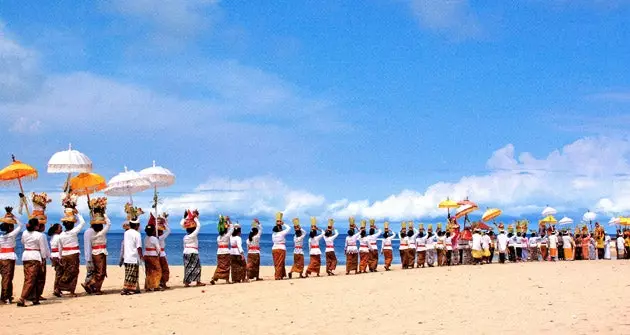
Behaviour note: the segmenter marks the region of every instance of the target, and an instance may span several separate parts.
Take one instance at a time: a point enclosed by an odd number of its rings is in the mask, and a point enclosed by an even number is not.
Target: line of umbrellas
[[[108,196],[127,196],[133,205],[133,195],[140,192],[153,188],[154,192],[153,201],[153,206],[156,216],[158,215],[158,188],[169,187],[175,183],[175,175],[166,168],[159,166],[153,160],[153,165],[139,172],[128,170],[126,166],[123,171],[106,182],[104,177],[93,172],[93,164],[88,156],[74,149],[70,144],[68,150],[58,152],[52,155],[47,165],[47,172],[55,174],[68,174],[63,191],[79,196],[87,196],[88,204],[90,195],[101,191]],[[24,194],[23,182],[34,180],[38,178],[38,172],[36,168],[18,160],[12,154],[12,162],[0,171],[0,186],[13,186],[16,182],[22,194]],[[20,205],[26,207],[26,212],[30,217],[30,211],[26,197],[21,197]]]

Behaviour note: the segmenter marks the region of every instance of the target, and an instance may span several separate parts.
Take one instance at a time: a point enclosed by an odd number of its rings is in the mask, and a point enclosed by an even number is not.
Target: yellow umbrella
[[[482,221],[488,222],[487,221],[493,220],[502,214],[502,212],[500,209],[496,208],[491,208],[484,212],[483,216],[482,217]]]
[[[551,224],[552,225],[557,223],[557,220],[551,215],[549,215],[541,220],[540,219],[540,223],[549,224]]]
[[[448,218],[450,218],[450,209],[458,208],[460,205],[455,201],[453,201],[448,198],[447,199],[443,201],[438,204],[438,208],[443,208],[447,209],[448,213]]]
[[[620,218],[619,224],[625,226],[630,226],[630,217],[624,217]]]
[[[0,183],[9,183],[9,184],[13,181],[17,180],[20,188],[21,194],[24,195],[24,191],[22,183],[22,179],[29,180],[33,180],[37,178],[38,174],[37,170],[33,167],[29,165],[16,160],[14,155],[12,155],[12,163],[1,170],[0,171]],[[26,206],[27,215],[31,216],[30,215],[28,204],[25,200],[25,198],[20,198],[21,205]]]
[[[107,186],[105,179],[101,176],[95,173],[82,173],[70,179],[70,187],[73,194],[80,196],[86,195],[89,197],[90,194],[100,191],[106,188]]]

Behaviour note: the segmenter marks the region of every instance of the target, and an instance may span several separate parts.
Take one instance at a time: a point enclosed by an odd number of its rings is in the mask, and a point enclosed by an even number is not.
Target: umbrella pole
[[[21,180],[21,178],[17,178],[21,193],[22,194],[25,196],[23,186]],[[28,204],[28,201],[25,201],[24,203],[26,208],[27,216],[28,217],[30,217],[30,212]],[[22,199],[19,200],[22,201]]]
[[[154,186],[154,198],[155,214],[156,220],[158,216],[158,199],[157,186],[158,185]]]
[[[70,185],[71,173],[68,173],[67,179],[65,184],[64,191],[65,192],[69,192],[70,190]]]

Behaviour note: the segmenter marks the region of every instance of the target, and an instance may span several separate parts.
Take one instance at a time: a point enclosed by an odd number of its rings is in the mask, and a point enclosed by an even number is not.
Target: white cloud
[[[24,117],[18,117],[10,128],[9,131],[16,133],[35,133],[39,131],[41,127],[41,121],[37,120],[31,120]]]
[[[476,16],[471,8],[468,0],[411,0],[410,5],[413,13],[418,20],[421,26],[427,29],[459,37],[473,37],[477,35],[481,32],[481,28]]]
[[[39,62],[37,53],[21,45],[11,38],[5,28],[4,24],[0,19],[0,100],[6,101],[19,100],[29,95],[37,83],[39,76]]]

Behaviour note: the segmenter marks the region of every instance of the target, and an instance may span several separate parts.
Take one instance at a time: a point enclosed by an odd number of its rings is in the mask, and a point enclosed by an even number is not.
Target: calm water
[[[199,254],[202,265],[216,265],[216,242],[217,234],[207,233],[208,234],[199,233]],[[166,251],[169,264],[176,265],[183,265],[183,238],[186,234],[182,232],[174,232],[167,238]],[[117,265],[119,260],[121,244],[123,237],[123,232],[110,232],[108,235],[107,249],[109,254],[108,259],[108,264]],[[271,234],[262,234],[261,241],[261,265],[273,265],[271,250],[273,244],[271,238]],[[335,248],[339,264],[345,264],[344,245],[346,235],[339,234],[335,242]],[[287,265],[292,265],[293,259],[293,235],[287,235]],[[21,264],[20,258],[22,251],[22,246],[18,236],[17,248],[18,262]],[[81,260],[84,264],[83,245],[83,236],[81,232],[80,236],[81,254]],[[400,263],[397,249],[395,249],[394,256],[394,263]],[[324,242],[322,238],[320,242],[322,253],[324,250]],[[303,244],[306,254],[308,244],[306,239]],[[243,248],[246,249],[245,240],[247,235],[243,235]],[[394,247],[397,248],[398,242],[394,240]],[[307,253],[305,262],[308,264],[308,255]],[[322,256],[322,263],[324,263],[324,256]],[[382,255],[380,260],[382,264]]]

